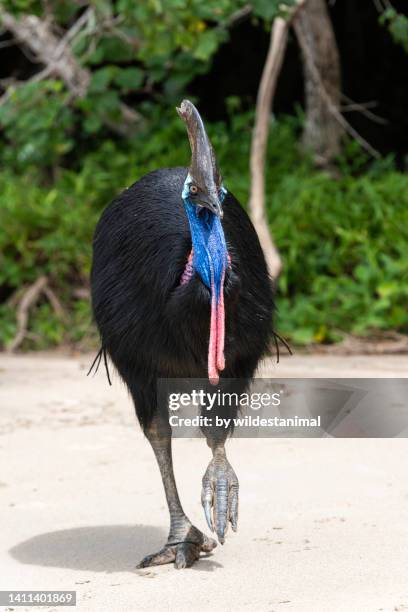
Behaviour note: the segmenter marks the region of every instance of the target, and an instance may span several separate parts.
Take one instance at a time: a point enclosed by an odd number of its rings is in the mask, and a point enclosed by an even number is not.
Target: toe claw
[[[211,505],[209,501],[205,501],[203,504],[204,511],[206,520],[209,528],[213,533],[214,531],[214,527],[213,520],[211,514]]]
[[[223,545],[225,541],[225,534],[227,530],[227,527],[225,515],[221,515],[223,516],[220,516],[217,522],[218,522],[216,533],[217,533],[218,541]]]
[[[183,551],[179,550],[177,553],[175,561],[174,566],[176,569],[184,569],[186,566],[186,559],[184,554]]]
[[[217,481],[214,511],[214,518],[216,526],[216,530],[218,538],[221,544],[223,544],[225,540],[225,534],[228,528],[227,518],[228,500],[228,480],[222,478]]]
[[[238,513],[238,483],[232,484],[230,489],[228,502],[229,510],[229,519],[231,523],[232,529],[235,533],[237,531]]]
[[[200,556],[200,547],[197,545],[193,545],[189,543],[184,543],[179,545],[177,550],[174,567],[177,569],[182,569],[186,568],[191,567],[194,563]]]
[[[208,553],[212,551],[217,545],[217,541],[212,538],[210,538],[206,536],[204,536],[203,543],[202,541],[201,548],[202,552]]]
[[[209,529],[214,533],[214,526],[212,517],[211,508],[213,504],[213,492],[210,481],[204,477],[203,480],[202,498],[201,496],[202,505],[204,510],[205,516]]]
[[[152,566],[157,565],[161,565],[165,564],[170,563],[174,561],[176,553],[174,547],[165,547],[156,553],[148,555],[142,559],[140,563],[137,565],[137,569],[141,569]]]

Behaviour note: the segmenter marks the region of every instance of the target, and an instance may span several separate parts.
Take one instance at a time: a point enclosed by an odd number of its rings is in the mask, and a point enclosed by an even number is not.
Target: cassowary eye
[[[195,185],[191,185],[190,188],[190,192],[192,195],[196,195],[198,192],[198,187]]]

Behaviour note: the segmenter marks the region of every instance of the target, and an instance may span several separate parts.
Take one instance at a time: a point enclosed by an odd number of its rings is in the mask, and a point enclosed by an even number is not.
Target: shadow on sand
[[[140,525],[107,525],[75,528],[45,533],[33,537],[11,548],[9,552],[13,558],[22,563],[43,566],[109,573],[116,572],[134,572],[139,561],[146,555],[160,549],[166,540],[167,534],[162,529],[150,526]],[[205,557],[193,568],[204,571],[212,571],[221,565]]]
[[[142,525],[107,525],[75,528],[45,533],[31,538],[15,546],[9,551],[12,557],[24,564],[28,564],[102,572],[111,572],[134,571],[137,564],[145,555],[159,549],[166,540],[167,534],[161,529],[155,527]]]

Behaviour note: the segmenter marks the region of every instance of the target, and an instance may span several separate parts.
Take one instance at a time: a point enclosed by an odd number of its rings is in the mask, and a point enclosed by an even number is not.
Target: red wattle
[[[219,380],[219,376],[217,368],[217,315],[216,294],[213,277],[212,279],[211,286],[211,308],[210,329],[210,333],[208,355],[208,375],[210,383],[214,385],[218,384]]]
[[[211,307],[210,330],[210,334],[208,356],[208,376],[211,384],[216,385],[219,381],[219,372],[225,369],[224,345],[225,343],[225,318],[224,295],[224,286],[225,270],[223,270],[221,281],[219,300],[218,305],[216,298],[216,290],[213,277],[211,284]]]
[[[224,296],[224,286],[225,270],[223,270],[221,281],[219,303],[217,307],[217,369],[220,371],[224,370],[225,366],[224,348],[225,338],[225,319]]]

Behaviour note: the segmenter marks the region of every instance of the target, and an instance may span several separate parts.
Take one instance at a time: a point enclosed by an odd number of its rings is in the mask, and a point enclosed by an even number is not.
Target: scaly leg
[[[223,545],[228,527],[228,523],[231,522],[233,531],[237,531],[238,513],[238,497],[239,485],[237,477],[233,469],[227,459],[225,451],[225,437],[217,435],[212,435],[211,428],[203,431],[207,438],[207,443],[213,452],[213,457],[204,475],[202,482],[202,495],[201,499],[205,515],[209,528],[217,534],[219,542]]]
[[[209,552],[217,545],[215,540],[209,538],[192,525],[184,512],[179,498],[173,471],[171,444],[171,429],[167,421],[156,416],[147,430],[146,435],[154,451],[161,474],[170,515],[170,532],[165,546],[159,552],[146,556],[140,563],[137,568],[144,568],[149,566],[165,564],[174,562],[175,568],[179,569],[192,566],[199,557],[201,552]]]

